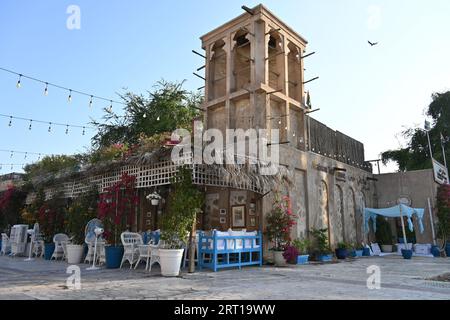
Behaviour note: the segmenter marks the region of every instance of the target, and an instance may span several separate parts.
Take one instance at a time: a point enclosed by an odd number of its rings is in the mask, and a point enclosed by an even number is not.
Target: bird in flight
[[[374,46],[378,44],[378,42],[373,43],[370,41],[367,42],[371,45],[370,46],[374,47],[372,46]]]

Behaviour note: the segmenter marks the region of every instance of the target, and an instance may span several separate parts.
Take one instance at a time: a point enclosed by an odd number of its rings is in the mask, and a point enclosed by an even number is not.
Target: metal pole
[[[436,242],[434,226],[433,218],[433,214],[431,206],[430,198],[428,196],[427,200],[428,202],[428,206],[430,217],[431,228],[432,232],[433,244],[436,246],[437,243]]]
[[[407,241],[405,227],[403,217],[401,203],[399,203],[400,212],[400,216],[401,220],[402,228],[403,235],[405,246],[406,249],[409,250]]]
[[[430,155],[431,159],[433,159],[432,150],[430,141],[429,132],[430,131],[426,130],[427,134],[428,143]]]

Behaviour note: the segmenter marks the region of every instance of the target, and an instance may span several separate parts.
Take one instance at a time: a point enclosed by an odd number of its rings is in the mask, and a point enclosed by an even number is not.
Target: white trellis
[[[91,190],[92,186],[97,186],[99,192],[101,193],[118,182],[125,173],[136,176],[135,188],[148,188],[171,184],[171,178],[175,176],[181,166],[188,164],[193,170],[193,183],[199,185],[225,187],[232,187],[238,189],[243,189],[263,193],[264,189],[261,184],[254,181],[244,174],[238,175],[224,175],[224,171],[221,166],[195,165],[192,164],[192,158],[189,154],[187,157],[175,163],[171,161],[164,161],[150,165],[126,165],[106,173],[64,182],[57,186],[45,189],[45,200],[52,199],[60,190],[65,198],[73,198],[78,196]],[[26,204],[32,203],[36,196],[33,192],[27,195]]]

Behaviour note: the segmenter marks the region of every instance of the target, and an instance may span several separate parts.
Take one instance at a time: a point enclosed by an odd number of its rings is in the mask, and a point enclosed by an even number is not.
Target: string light
[[[160,121],[160,117],[158,115],[157,120],[158,121]]]
[[[68,102],[71,103],[72,99],[72,90],[70,89],[69,91]]]
[[[82,135],[84,136],[85,134],[85,127],[83,127]]]
[[[143,116],[144,120],[147,116],[146,113],[144,113]]]
[[[60,126],[76,128],[82,128],[85,133],[85,129],[90,129],[94,130],[95,128],[93,127],[73,124],[61,123],[40,120],[25,118],[13,116],[8,115],[0,114],[0,117],[7,117],[9,120],[8,126],[11,128],[13,119],[18,120],[27,121],[28,123],[28,129],[32,131],[33,125],[33,123],[51,124],[53,126]]]
[[[67,135],[69,131],[69,127],[67,124],[66,127],[65,134]]]
[[[25,159],[27,159],[27,154],[29,153],[25,152],[24,160]]]
[[[47,96],[48,94],[48,83],[46,82],[45,84],[44,95]]]
[[[49,134],[51,131],[51,127],[52,123],[50,121],[49,124],[48,130]]]
[[[11,151],[10,158],[12,158],[14,154],[14,151]]]
[[[90,97],[89,106],[91,109],[93,102],[93,96],[92,95]]]
[[[113,101],[112,100],[110,101],[109,112],[112,112],[113,106]]]
[[[22,74],[19,74],[19,78],[16,85],[17,88],[21,88],[21,82]]]
[[[19,73],[15,71],[0,67],[0,70],[9,73],[19,76],[18,83],[17,81],[16,87],[19,88],[21,87],[21,79],[22,77],[33,81],[41,83],[46,85],[46,89],[47,88],[51,86],[62,90],[69,91],[71,91],[78,94],[91,97],[100,100],[108,101],[112,101],[115,103],[125,105],[127,104],[125,102],[117,101],[102,97],[89,93],[84,92],[77,90],[72,89],[67,87],[46,81],[33,77]]]

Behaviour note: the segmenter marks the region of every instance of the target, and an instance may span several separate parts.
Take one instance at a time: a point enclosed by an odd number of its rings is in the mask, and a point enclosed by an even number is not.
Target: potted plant
[[[135,191],[135,176],[124,173],[119,181],[112,186],[106,189],[105,193],[101,194],[98,206],[98,218],[103,221],[104,227],[104,236],[107,242],[105,249],[106,267],[112,269],[120,267],[124,249],[120,241],[120,236],[122,232],[129,228],[133,221],[136,206],[138,202],[138,198]]]
[[[354,243],[352,246],[354,250],[354,256],[357,257],[362,257],[364,252],[364,244],[360,243],[362,244]]]
[[[328,241],[328,231],[327,227],[322,229],[312,229],[310,232],[314,239],[315,250],[314,251],[314,256],[317,261],[328,262],[328,261],[332,261],[333,257],[332,251],[330,249]]]
[[[343,242],[339,242],[337,245],[337,247],[335,250],[336,257],[341,260],[345,260],[348,257],[349,253],[349,246],[347,243]]]
[[[278,194],[276,194],[272,210],[267,216],[266,230],[265,233],[272,244],[273,258],[275,266],[282,266],[286,264],[286,261],[283,255],[286,247],[290,240],[290,233],[292,228],[295,224],[294,216],[292,213],[289,197],[282,197]]]
[[[78,198],[69,207],[67,215],[67,230],[68,234],[71,239],[71,243],[67,245],[67,262],[70,264],[77,264],[81,262],[85,248],[84,246],[85,240],[85,228],[88,221],[96,217],[96,214],[94,208],[98,192],[94,191]]]
[[[444,246],[444,250],[447,257],[450,257],[450,184],[447,184],[439,186],[437,196],[437,219],[438,217],[437,229],[440,240],[441,239]],[[439,256],[440,252],[439,248],[434,248],[434,255],[438,256],[437,255],[437,251],[439,250]]]
[[[146,196],[146,199],[151,201],[151,203],[153,206],[157,206],[162,197],[155,191],[154,192]]]
[[[393,251],[392,240],[393,239],[392,234],[391,227],[389,223],[385,218],[381,216],[377,216],[376,225],[377,223],[376,238],[377,240],[380,245],[382,251],[385,252],[391,252]]]
[[[307,264],[309,260],[309,256],[308,251],[310,247],[311,243],[308,239],[299,240],[301,239],[295,239],[293,242],[293,246],[297,249],[298,253],[297,260],[297,264]]]
[[[189,234],[196,222],[196,217],[201,211],[204,201],[204,196],[192,182],[192,170],[187,167],[181,167],[176,175],[172,180],[173,192],[170,194],[168,204],[168,212],[162,217],[162,227],[161,238],[164,244],[159,250],[161,273],[164,276],[179,276],[184,249],[187,245]]]
[[[283,257],[285,260],[286,261],[291,264],[297,264],[297,260],[299,255],[299,252],[295,246],[291,245],[287,245],[283,253]]]
[[[40,206],[38,210],[37,219],[39,223],[41,234],[43,238],[44,242],[44,257],[46,260],[50,260],[55,248],[53,240],[54,235],[64,230],[65,204],[61,202],[62,197],[59,195],[54,195],[52,199],[44,203]],[[40,200],[36,200],[41,204]],[[43,200],[43,194],[42,197]]]

